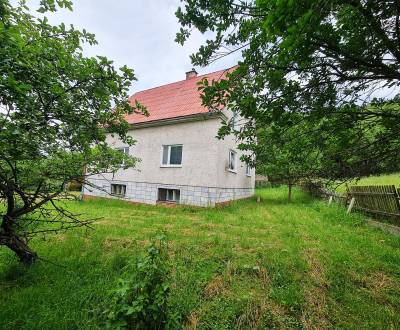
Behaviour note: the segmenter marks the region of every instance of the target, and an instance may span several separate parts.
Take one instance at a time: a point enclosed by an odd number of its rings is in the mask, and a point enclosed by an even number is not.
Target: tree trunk
[[[19,258],[22,263],[29,265],[33,263],[37,260],[37,254],[29,248],[26,242],[23,238],[22,238],[15,235],[11,237],[10,237],[5,245],[13,251]]]
[[[292,188],[293,184],[291,183],[289,183],[288,186],[288,201],[291,202],[292,198]]]
[[[17,235],[13,229],[12,222],[11,218],[4,216],[2,225],[0,229],[0,245],[5,245],[15,253],[19,258],[22,263],[29,265],[35,262],[38,257],[36,253],[29,248],[26,239]]]

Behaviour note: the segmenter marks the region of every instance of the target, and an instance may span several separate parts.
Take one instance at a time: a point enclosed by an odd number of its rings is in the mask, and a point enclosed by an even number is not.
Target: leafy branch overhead
[[[283,129],[293,129],[301,123],[308,122],[303,133],[315,138],[315,143],[324,154],[320,176],[337,179],[393,170],[393,164],[399,164],[400,130],[399,94],[400,72],[400,8],[397,1],[357,0],[278,1],[270,0],[247,1],[233,0],[218,0],[202,1],[186,0],[176,13],[181,25],[176,41],[183,44],[195,29],[212,36],[191,57],[193,64],[203,66],[239,51],[242,59],[225,80],[203,84],[203,104],[215,110],[227,106],[252,122],[243,127],[238,136],[247,146],[256,145],[248,140],[257,139],[257,128],[277,125]],[[230,133],[226,127],[221,130],[222,135]]]
[[[68,227],[87,225],[62,207],[59,200],[63,197],[64,186],[72,180],[85,181],[84,167],[91,174],[117,171],[121,167],[135,166],[137,159],[111,149],[106,142],[106,133],[117,135],[126,145],[134,145],[134,140],[128,134],[129,125],[123,117],[134,112],[145,112],[145,108],[139,103],[131,105],[128,100],[129,87],[135,79],[133,71],[125,66],[117,70],[111,61],[104,57],[85,57],[82,50],[83,43],[96,44],[95,35],[63,25],[52,26],[45,17],[37,18],[30,13],[24,2],[14,7],[8,1],[0,0],[0,7],[0,87],[0,198],[7,203],[2,217],[0,231],[0,244],[13,249],[23,261],[30,262],[37,257],[27,246],[27,238],[36,231],[45,232]],[[39,12],[54,11],[59,7],[71,8],[71,1],[41,0]],[[35,223],[41,228],[32,229]]]

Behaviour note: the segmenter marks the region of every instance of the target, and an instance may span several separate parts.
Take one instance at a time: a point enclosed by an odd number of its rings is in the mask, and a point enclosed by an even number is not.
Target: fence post
[[[328,202],[328,206],[330,206],[333,200],[333,196],[331,195],[329,198]]]
[[[399,215],[400,213],[400,187],[398,190],[393,184],[393,190],[396,201],[397,206]]]
[[[355,197],[352,197],[349,205],[347,210],[347,214],[349,214],[351,212],[355,202]]]

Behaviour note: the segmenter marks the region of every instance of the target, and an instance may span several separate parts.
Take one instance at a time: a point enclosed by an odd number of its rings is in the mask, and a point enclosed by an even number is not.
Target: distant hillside
[[[400,173],[394,173],[392,174],[382,175],[378,176],[374,176],[366,177],[362,178],[358,181],[349,182],[348,185],[395,185],[396,187],[400,187]],[[342,192],[344,192],[346,189],[345,185],[342,185],[337,188],[337,191]]]

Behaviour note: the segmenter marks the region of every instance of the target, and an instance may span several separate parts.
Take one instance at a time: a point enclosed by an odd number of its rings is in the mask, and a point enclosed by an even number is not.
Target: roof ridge
[[[185,82],[189,80],[200,78],[208,75],[215,74],[219,72],[223,73],[228,71],[234,67],[236,66],[236,65],[229,68],[219,70],[200,75],[190,79],[185,79],[173,82],[158,86],[153,87],[136,92],[129,97],[129,99],[138,94],[144,92],[167,86],[180,83]],[[222,74],[221,75],[222,77]]]

